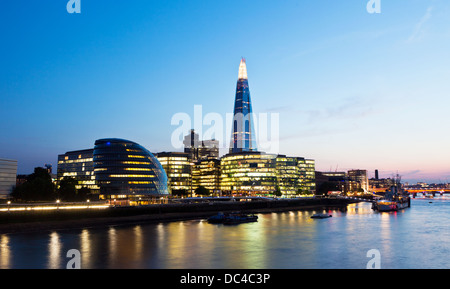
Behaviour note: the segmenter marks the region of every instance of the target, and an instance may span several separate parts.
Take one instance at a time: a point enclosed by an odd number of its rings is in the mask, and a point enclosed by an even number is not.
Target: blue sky
[[[381,0],[382,14],[368,14],[366,8],[367,0],[225,1],[202,0],[127,1],[81,0],[81,14],[67,14],[65,0],[5,0],[0,3],[0,132],[0,158],[18,159],[20,173],[31,173],[34,167],[52,163],[56,171],[57,155],[68,151],[93,147],[95,139],[107,137],[125,138],[139,143],[154,152],[172,150],[171,135],[175,128],[171,123],[172,115],[181,112],[193,114],[194,105],[202,105],[204,113],[214,112],[224,115],[232,112],[240,57],[246,57],[254,112],[272,112],[280,115],[280,153],[315,159],[317,170],[368,169],[371,177],[378,168],[382,177],[389,177],[398,171],[404,180],[450,182],[450,117],[448,112],[450,85],[450,3],[446,0]]]

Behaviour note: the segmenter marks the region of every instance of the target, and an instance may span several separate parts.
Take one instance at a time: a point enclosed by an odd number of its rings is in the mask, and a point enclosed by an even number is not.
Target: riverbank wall
[[[101,209],[92,209],[37,211],[5,212],[0,212],[0,233],[13,233],[37,230],[56,230],[76,228],[105,226],[153,222],[174,221],[192,219],[206,218],[219,212],[240,211],[250,213],[266,213],[287,211],[294,210],[309,210],[325,208],[345,208],[349,204],[355,202],[350,200],[342,199],[325,199],[311,198],[309,199],[295,199],[265,200],[238,202],[227,201],[227,202],[182,203],[178,204],[165,204],[131,207],[112,207]]]

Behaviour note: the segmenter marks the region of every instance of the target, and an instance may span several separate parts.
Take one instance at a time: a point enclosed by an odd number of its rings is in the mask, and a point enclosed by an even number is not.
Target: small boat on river
[[[255,222],[258,220],[258,216],[251,214],[245,214],[238,212],[234,212],[225,214],[221,212],[216,215],[212,216],[208,218],[208,222],[210,223],[235,224],[251,222]]]
[[[258,218],[258,216],[251,214],[250,215],[244,214],[232,214],[226,218],[224,222],[224,224],[230,225],[231,224],[235,224],[253,222],[257,222]]]
[[[208,222],[211,223],[223,223],[225,220],[227,215],[223,214],[225,213],[220,212],[216,215],[212,216],[207,219]]]
[[[311,216],[311,218],[316,219],[322,219],[331,218],[332,216],[333,215],[325,214],[313,214],[315,215]]]

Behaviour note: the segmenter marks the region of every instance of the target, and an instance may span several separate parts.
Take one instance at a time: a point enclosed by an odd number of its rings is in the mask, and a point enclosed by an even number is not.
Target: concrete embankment
[[[325,207],[345,207],[353,201],[341,199],[312,199],[270,200],[266,201],[226,202],[189,203],[177,204],[167,204],[132,207],[112,207],[105,209],[93,209],[38,211],[8,212],[0,212],[0,233],[12,233],[49,230],[56,230],[91,227],[100,227],[125,224],[132,224],[154,222],[172,221],[193,219],[206,218],[218,212],[237,211],[252,213],[265,213],[286,211],[293,210],[300,210],[317,209]]]

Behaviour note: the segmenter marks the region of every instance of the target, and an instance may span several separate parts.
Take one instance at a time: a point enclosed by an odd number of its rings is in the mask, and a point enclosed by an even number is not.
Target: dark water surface
[[[364,269],[371,258],[366,256],[368,251],[374,249],[380,253],[380,266],[384,269],[393,269],[450,268],[450,196],[433,199],[414,199],[411,208],[395,213],[378,213],[371,210],[370,204],[364,203],[349,206],[347,212],[329,211],[334,217],[327,219],[310,219],[311,215],[320,211],[295,211],[280,213],[259,214],[259,222],[229,226],[210,224],[203,220],[183,221],[167,223],[158,223],[44,232],[0,235],[0,268],[65,268],[72,256],[67,257],[67,252],[72,249],[79,250],[81,268],[134,268],[189,269],[256,269],[339,268]]]

